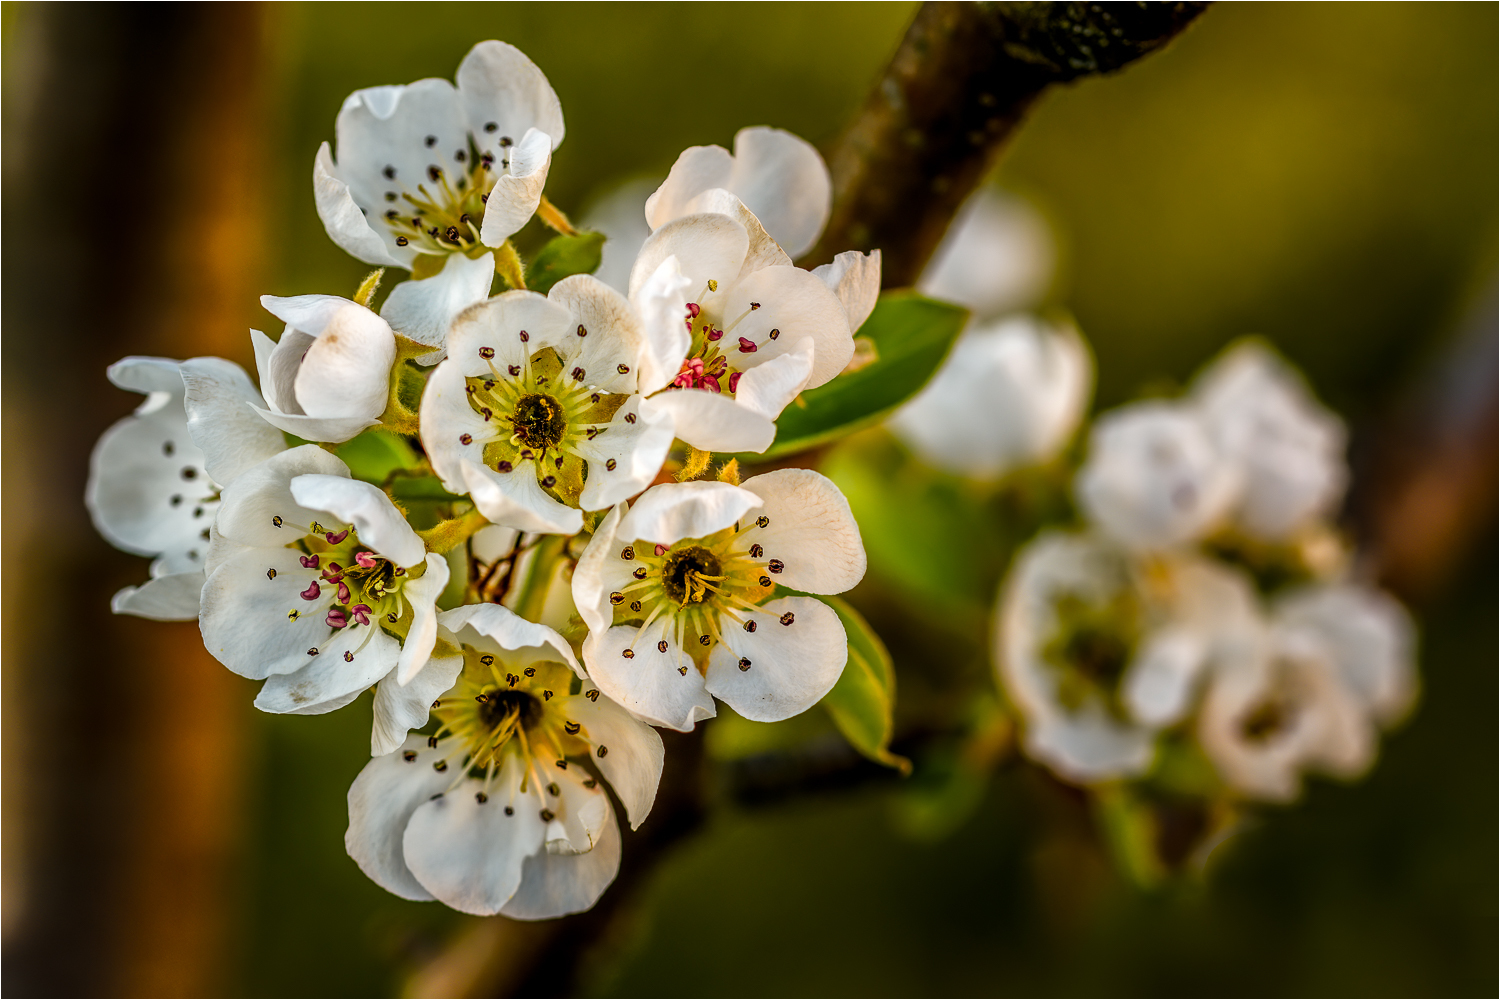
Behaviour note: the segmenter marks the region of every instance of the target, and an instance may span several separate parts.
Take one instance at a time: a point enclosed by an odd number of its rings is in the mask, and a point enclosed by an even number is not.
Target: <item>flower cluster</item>
[[[1397,601],[1355,579],[1341,540],[1329,522],[1346,483],[1343,424],[1316,402],[1293,369],[1259,341],[1235,344],[1200,374],[1184,398],[1139,402],[1105,414],[1096,421],[1073,490],[1089,525],[1085,532],[1045,532],[1018,555],[998,609],[995,649],[1002,687],[1024,719],[1026,751],[1068,780],[1089,783],[1183,771],[1183,758],[1204,759],[1229,797],[1271,801],[1295,799],[1308,771],[1352,779],[1374,760],[1381,728],[1397,722],[1410,709],[1416,689],[1411,622]]]
[[[844,371],[879,292],[879,254],[848,253],[811,272],[792,262],[816,241],[829,214],[830,182],[823,160],[803,139],[769,127],[742,130],[732,153],[715,146],[689,148],[641,210],[647,230],[620,289],[595,278],[575,227],[543,194],[552,156],[564,138],[563,111],[543,72],[515,47],[488,40],[465,57],[455,79],[370,88],[350,95],[312,165],[315,204],[329,236],[352,255],[379,268],[354,294],[261,299],[284,327],[278,338],[250,331],[260,384],[225,359],[125,358],[109,378],[148,399],[104,435],[94,452],[86,500],[102,535],[124,550],[153,557],[150,581],[117,594],[114,610],[159,619],[198,620],[207,650],[234,673],[263,682],[254,703],[265,712],[317,715],[345,707],[373,687],[372,760],[349,789],[348,853],[375,882],[408,899],[437,899],[462,911],[539,920],[590,907],[614,878],[623,849],[608,785],[634,828],[649,815],[664,762],[657,726],[689,731],[722,701],[750,720],[777,721],[805,711],[829,693],[844,669],[849,643],[839,615],[818,597],[851,589],[866,570],[859,529],[841,492],[817,472],[786,467],[742,480],[735,459],[713,463],[711,452],[764,453],[786,406]],[[535,216],[558,234],[535,274],[510,239]],[[410,272],[376,306],[384,268]]]

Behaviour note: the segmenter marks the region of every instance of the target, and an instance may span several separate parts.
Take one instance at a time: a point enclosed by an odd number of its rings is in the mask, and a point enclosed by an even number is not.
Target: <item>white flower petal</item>
[[[508,608],[495,604],[472,604],[439,613],[438,620],[442,627],[453,633],[456,642],[464,643],[489,652],[515,652],[532,650],[535,659],[559,661],[566,664],[582,678],[584,673],[567,641],[553,629],[520,617]]]
[[[605,697],[595,701],[586,696],[592,685],[585,684],[583,691],[558,701],[558,713],[582,726],[581,736],[595,748],[593,761],[620,799],[626,810],[632,829],[638,829],[649,813],[656,797],[664,761],[664,750],[661,738],[650,726],[637,720],[617,704]],[[606,750],[601,756],[598,750],[601,746]]]
[[[1354,584],[1339,584],[1304,588],[1284,595],[1278,602],[1273,617],[1281,630],[1297,633],[1320,645],[1336,668],[1342,682],[1385,726],[1397,722],[1410,709],[1417,692],[1418,680],[1415,668],[1415,630],[1408,612],[1388,594]]]
[[[849,328],[853,332],[857,332],[874,309],[878,301],[881,282],[881,254],[878,249],[866,254],[854,250],[837,254],[832,262],[813,269],[812,273],[825,283],[835,294],[844,308]]]
[[[1147,638],[1127,669],[1121,683],[1121,699],[1136,720],[1150,727],[1165,727],[1180,721],[1187,711],[1194,684],[1206,663],[1208,652],[1206,638],[1188,628],[1180,626],[1163,630]]]
[[[575,606],[591,634],[599,634],[609,627],[612,617],[608,595],[629,577],[629,570],[618,557],[617,540],[618,523],[627,509],[623,503],[612,508],[600,522],[574,569],[571,586]]]
[[[855,350],[845,310],[834,293],[814,274],[789,265],[764,267],[748,275],[728,289],[722,313],[727,318],[742,317],[732,334],[759,346],[752,355],[732,354],[738,363],[762,362],[797,349],[805,337],[814,342],[814,366],[807,386],[812,389],[836,377],[848,364]],[[773,331],[780,331],[774,340],[770,336]]]
[[[525,365],[530,357],[543,347],[552,346],[564,352],[573,346],[570,338],[576,339],[575,325],[568,310],[551,301],[545,296],[526,290],[511,290],[470,308],[456,318],[449,333],[449,359],[457,361],[463,376],[488,376],[494,371],[505,373],[509,365]],[[481,350],[494,351],[492,358],[481,356]]]
[[[586,910],[593,906],[613,881],[618,871],[621,853],[621,837],[606,797],[607,819],[597,844],[588,852],[581,854],[557,854],[542,850],[524,860],[520,886],[500,911],[502,915],[517,920],[536,920],[549,919]]]
[[[499,174],[485,204],[485,213],[481,228],[481,240],[485,245],[497,247],[527,224],[540,202],[550,167],[551,150],[555,145],[546,133],[531,129],[509,153],[509,169]]]
[[[1041,716],[1032,722],[1024,732],[1024,743],[1027,753],[1070,781],[1083,783],[1142,774],[1149,771],[1155,759],[1155,736],[1152,730],[1121,724],[1098,702],[1088,702],[1073,713]]]
[[[350,475],[348,468],[340,459],[316,445],[304,445],[276,455],[244,473],[223,490],[218,514],[215,521],[216,531],[227,539],[243,545],[282,548],[301,537],[322,512],[300,506],[291,495],[291,480],[303,474],[317,474],[346,477]],[[273,519],[280,517],[284,526],[278,528]]]
[[[312,658],[308,649],[324,650],[334,632],[324,621],[335,592],[325,587],[319,597],[308,601],[299,595],[316,577],[316,571],[301,569],[298,551],[286,548],[248,548],[224,561],[205,582],[201,594],[200,627],[206,649],[232,671],[253,680],[302,670]],[[389,663],[375,676],[376,680],[395,664],[395,645],[392,639]],[[295,610],[299,616],[293,620],[288,613]]]
[[[367,763],[348,791],[349,825],[345,838],[346,850],[363,872],[381,887],[407,900],[429,900],[433,898],[412,875],[403,858],[402,841],[407,824],[418,807],[443,791],[452,780],[451,775],[435,771],[432,765],[451,751],[452,743],[433,749],[428,747],[426,737],[414,736],[406,740],[400,752],[379,756]]]
[[[404,86],[383,86],[355,92],[345,102],[335,122],[337,173],[346,183],[354,201],[369,212],[384,210],[386,193],[416,192],[418,185],[427,183],[427,171],[434,166],[456,177],[468,171],[454,154],[468,155],[468,128],[457,90],[446,80],[426,79]],[[437,140],[430,147],[426,140],[429,135]],[[381,237],[394,242],[386,232]]]
[[[654,392],[670,383],[680,371],[681,364],[691,346],[691,336],[685,324],[687,296],[692,291],[690,279],[683,275],[676,256],[668,256],[650,273],[633,293],[631,300],[641,318],[643,334],[643,349],[638,362],[638,386],[642,393]]]
[[[403,744],[409,732],[424,725],[429,717],[432,702],[452,687],[461,671],[464,662],[462,656],[439,656],[428,659],[420,671],[404,686],[399,683],[396,672],[388,673],[378,684],[373,702],[373,719],[371,743],[371,755],[377,757],[392,752]]]
[[[314,338],[321,336],[333,321],[347,307],[357,305],[350,300],[339,296],[323,294],[305,294],[285,297],[264,295],[260,298],[261,306],[292,328]],[[302,343],[294,353],[305,352],[308,345]]]
[[[315,158],[313,177],[316,209],[328,235],[336,244],[361,261],[378,266],[410,267],[415,252],[391,244],[372,228],[334,164],[329,144],[325,141],[321,145]]]
[[[511,473],[500,473],[465,459],[461,462],[461,470],[466,488],[477,508],[491,522],[527,531],[554,534],[575,534],[583,528],[581,511],[566,506],[547,494],[538,483],[535,463],[531,461],[520,462]]]
[[[294,672],[274,674],[267,679],[255,700],[257,709],[273,714],[325,714],[349,704],[362,693],[393,671],[400,651],[400,642],[375,624],[365,626],[352,626],[336,631],[318,647],[316,656],[304,654],[305,665]]]
[[[606,827],[615,825],[607,794],[595,781],[590,788],[584,783],[593,781],[588,773],[577,768],[555,770],[543,763],[562,795],[552,799],[550,787],[547,800],[557,816],[549,825],[546,836],[547,852],[562,855],[584,854],[594,849]]]
[[[588,476],[579,501],[583,509],[592,511],[608,508],[646,489],[659,473],[674,438],[675,422],[671,414],[646,407],[641,396],[632,396],[617,410],[608,427],[593,439],[580,441],[576,451],[588,461]]]
[[[272,369],[271,360],[278,344],[261,331],[251,329],[252,346],[255,354],[257,375],[265,401],[274,409],[284,409],[281,399],[276,393],[276,388],[272,383],[271,375]]]
[[[700,193],[690,204],[690,212],[719,214],[734,219],[745,229],[748,239],[746,254],[737,275],[732,275],[731,279],[742,279],[752,273],[767,267],[792,265],[792,260],[766,230],[759,219],[732,193],[719,187]]]
[[[295,380],[304,356],[315,341],[315,336],[297,329],[288,323],[280,340],[271,345],[269,352],[262,361],[257,340],[257,356],[262,386],[266,399],[278,412],[290,415],[303,415],[303,411],[296,398]],[[267,339],[264,334],[258,336]]]
[[[436,602],[449,582],[450,568],[445,556],[430,552],[426,557],[426,572],[420,577],[407,581],[402,593],[413,610],[413,621],[404,642],[396,668],[397,683],[404,687],[409,685],[426,665],[435,645],[438,634],[438,626]]]
[[[182,377],[186,390],[184,399],[188,429],[195,443],[203,452],[206,471],[219,484],[229,484],[246,469],[288,448],[282,433],[259,416],[254,409],[264,402],[245,372],[236,364],[217,358],[196,358],[182,363]]]
[[[822,157],[810,143],[788,131],[765,127],[751,127],[740,130],[735,137],[735,150],[729,183],[712,186],[724,187],[740,198],[791,257],[796,258],[813,247],[826,224],[831,206],[831,178]]]
[[[403,840],[403,857],[410,871],[427,891],[450,907],[466,913],[485,916],[499,912],[521,885],[523,860],[542,849],[546,823],[539,815],[543,807],[533,783],[530,793],[519,791],[525,776],[519,753],[507,754],[500,771],[483,804],[475,798],[483,783],[470,779],[450,793],[420,804],[407,824]]]
[[[289,485],[292,498],[303,508],[330,513],[343,524],[352,525],[363,544],[402,567],[412,567],[421,562],[426,554],[424,543],[384,492],[372,484],[335,474],[306,474],[294,477]]]
[[[755,542],[763,546],[766,558],[777,558],[785,564],[776,581],[790,588],[820,594],[836,594],[853,588],[864,576],[867,564],[859,529],[846,498],[832,481],[816,472],[804,469],[781,469],[745,480],[742,487],[761,497],[760,511],[750,510],[747,515],[763,514],[770,519],[767,527],[748,527],[735,542],[741,549]]]
[[[335,314],[305,354],[295,380],[296,399],[307,415],[325,418],[378,418],[387,405],[390,373],[395,360],[395,340],[389,325],[377,315],[364,307],[351,303]]]
[[[163,393],[171,395],[180,395],[183,390],[178,362],[172,359],[140,356],[129,356],[109,366],[106,373],[110,381],[120,388],[145,394]],[[165,400],[149,399],[138,408],[137,413],[148,412],[160,407]]]
[[[568,310],[575,324],[575,342],[566,367],[580,367],[586,372],[585,379],[589,385],[614,393],[630,394],[636,391],[640,356],[645,346],[645,336],[640,320],[628,299],[591,275],[580,274],[567,277],[555,284],[548,294],[548,299]],[[577,329],[582,329],[585,333],[579,337]]]
[[[735,400],[738,405],[748,408],[772,421],[796,398],[807,385],[813,371],[814,345],[811,338],[804,338],[793,350],[743,372],[736,387]]]
[[[465,309],[487,298],[494,276],[493,253],[486,253],[472,259],[462,254],[448,254],[442,272],[430,278],[404,281],[394,287],[381,307],[380,315],[394,331],[416,342],[441,348],[445,346],[448,331],[454,319]],[[432,363],[423,358],[423,363]]]
[[[674,220],[656,230],[643,246],[631,272],[630,295],[633,300],[646,282],[669,257],[677,257],[682,274],[688,279],[688,295],[698,296],[710,280],[724,284],[734,280],[740,273],[750,246],[750,238],[744,226],[734,218],[716,213],[698,213]]]
[[[462,472],[464,461],[483,466],[484,446],[499,433],[494,424],[486,421],[470,404],[466,381],[459,361],[450,357],[437,366],[428,377],[419,408],[421,440],[433,469],[448,491],[461,494],[469,491]],[[469,443],[462,441],[467,434]]]
[[[465,57],[454,76],[472,135],[481,152],[494,152],[498,160],[506,148],[501,142],[514,140],[534,128],[551,137],[551,148],[555,149],[564,140],[565,128],[561,105],[543,72],[520,50],[504,42],[489,40],[476,44]]]
[[[665,413],[671,417],[677,437],[702,450],[725,452],[764,452],[774,440],[777,428],[772,420],[729,397],[703,389],[669,389],[647,399],[642,410],[652,416]]]
[[[188,621],[198,618],[200,595],[206,577],[201,570],[187,573],[172,574],[154,578],[141,585],[121,589],[112,597],[111,610],[117,614],[129,614],[150,619],[166,621]]]
[[[281,430],[306,440],[339,443],[349,440],[365,430],[378,424],[379,419],[360,417],[348,417],[328,418],[280,413],[269,410],[256,408],[255,412],[268,423]]]
[[[722,482],[693,481],[658,485],[645,492],[622,518],[617,529],[617,537],[628,540],[643,540],[669,545],[685,538],[701,538],[732,525],[748,511],[761,504],[761,498],[750,490]]]
[[[690,732],[697,721],[713,717],[716,713],[712,696],[705,689],[704,680],[672,634],[671,623],[667,618],[660,618],[642,630],[635,626],[614,626],[601,633],[591,633],[583,651],[589,676],[605,694],[638,718],[652,725]],[[628,648],[634,654],[629,659],[623,655]],[[664,642],[668,645],[664,651],[658,645]]]
[[[696,196],[709,189],[729,187],[734,165],[734,157],[720,145],[691,146],[679,154],[667,177],[645,202],[645,218],[652,231],[690,213],[689,205]]]
[[[738,612],[746,622],[754,621],[758,628],[752,633],[721,619],[721,631],[725,641],[716,645],[710,656],[705,685],[709,693],[730,705],[738,714],[753,721],[772,722],[789,718],[810,708],[833,688],[845,667],[848,652],[846,632],[837,614],[823,602],[808,597],[790,597],[773,600],[755,611]]]

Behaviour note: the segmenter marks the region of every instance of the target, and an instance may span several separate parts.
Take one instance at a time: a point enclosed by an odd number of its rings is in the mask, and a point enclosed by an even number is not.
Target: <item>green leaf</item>
[[[403,437],[381,429],[370,429],[337,447],[333,453],[348,465],[354,478],[380,485],[396,470],[412,468],[421,465],[421,458]]]
[[[426,475],[424,476],[399,476],[390,482],[388,490],[392,497],[403,502],[425,501],[458,502],[468,498],[450,493],[444,489],[440,480],[436,476]]]
[[[592,273],[599,267],[605,235],[597,232],[582,232],[572,236],[559,235],[547,243],[530,263],[526,271],[527,286],[534,291],[545,294],[559,281],[574,274]]]
[[[930,299],[906,290],[883,293],[875,309],[858,332],[875,344],[876,360],[858,371],[842,374],[822,386],[805,392],[777,419],[777,439],[763,456],[744,455],[746,461],[773,459],[811,448],[875,423],[919,391],[939,367],[968,318],[968,312],[960,307]]]
[[[909,774],[911,769],[910,761],[889,751],[889,744],[893,734],[895,695],[895,674],[889,653],[865,620],[848,603],[837,597],[819,597],[839,615],[848,636],[848,660],[838,683],[821,701],[840,731],[854,748],[867,758]]]

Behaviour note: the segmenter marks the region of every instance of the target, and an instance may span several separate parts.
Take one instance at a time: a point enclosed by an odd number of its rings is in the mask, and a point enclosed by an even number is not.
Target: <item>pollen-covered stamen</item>
[[[688,354],[668,389],[692,388],[705,389],[717,393],[736,393],[743,373],[744,356],[756,353],[770,342],[780,338],[780,329],[774,329],[760,342],[741,336],[725,340],[748,317],[762,307],[761,302],[753,302],[726,324],[719,314],[718,306],[702,301],[710,291],[717,291],[717,283],[710,280],[698,302],[688,303],[684,322],[691,335]]]
[[[424,152],[432,159],[421,177],[401,177],[392,166],[384,172],[386,188],[382,195],[387,206],[380,216],[400,246],[415,246],[421,253],[436,254],[474,251],[480,244],[478,222],[484,218],[484,206],[496,180],[493,155],[477,156],[472,148],[444,151],[424,142]]]

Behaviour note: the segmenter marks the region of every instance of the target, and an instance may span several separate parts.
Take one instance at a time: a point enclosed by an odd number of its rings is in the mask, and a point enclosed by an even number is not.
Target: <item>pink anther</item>
[[[312,581],[307,589],[301,592],[299,596],[309,601],[317,599],[320,595],[320,589],[318,581]]]

